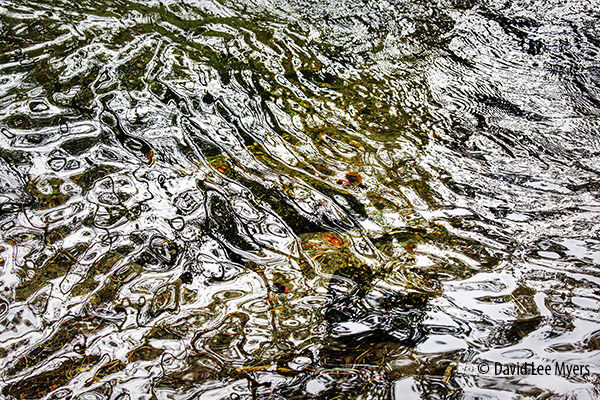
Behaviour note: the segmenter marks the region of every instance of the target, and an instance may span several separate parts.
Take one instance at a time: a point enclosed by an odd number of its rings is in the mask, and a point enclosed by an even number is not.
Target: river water
[[[0,394],[6,399],[431,399],[600,398],[600,3],[590,0],[481,0],[395,1],[127,0],[34,1],[7,0],[0,5]],[[509,373],[501,368],[526,364],[550,368],[544,373]]]

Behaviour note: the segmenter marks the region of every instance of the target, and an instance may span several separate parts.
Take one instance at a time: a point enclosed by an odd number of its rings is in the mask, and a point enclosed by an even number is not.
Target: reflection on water
[[[595,3],[587,0],[518,2],[472,1],[405,2],[219,1],[8,1],[0,4],[0,273],[0,389],[4,398],[91,399],[261,399],[508,398],[519,395],[597,398],[600,340],[600,266],[599,217],[600,16]],[[588,365],[592,373],[584,376],[493,376],[462,367],[483,362],[526,362]]]

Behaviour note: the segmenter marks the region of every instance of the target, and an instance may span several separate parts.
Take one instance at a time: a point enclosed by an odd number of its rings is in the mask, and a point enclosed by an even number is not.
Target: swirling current
[[[405,0],[262,1],[258,0],[4,0],[0,10],[0,399],[469,399],[600,399],[600,4],[593,0]],[[495,365],[520,364],[585,366],[585,373],[507,374],[495,372]]]

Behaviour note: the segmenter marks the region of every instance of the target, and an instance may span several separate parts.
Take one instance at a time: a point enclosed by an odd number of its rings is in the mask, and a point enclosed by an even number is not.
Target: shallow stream
[[[435,1],[315,0],[150,0],[0,1],[0,399],[427,399],[600,398],[600,3],[592,0],[439,0]],[[549,374],[510,374],[496,368],[526,363],[552,367]],[[556,371],[556,365],[581,366],[577,372]]]

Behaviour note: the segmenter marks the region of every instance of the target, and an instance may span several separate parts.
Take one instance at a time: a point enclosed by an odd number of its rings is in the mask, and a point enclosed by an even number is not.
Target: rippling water
[[[479,1],[473,0],[405,1],[168,1],[22,1],[0,2],[0,391],[5,399],[219,399],[590,398],[600,398],[600,15],[597,1]],[[496,376],[475,366],[518,363],[586,365],[590,373],[567,376]]]

